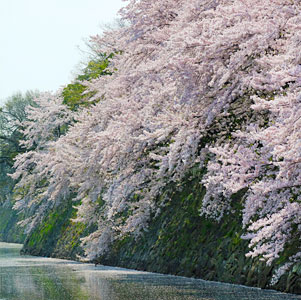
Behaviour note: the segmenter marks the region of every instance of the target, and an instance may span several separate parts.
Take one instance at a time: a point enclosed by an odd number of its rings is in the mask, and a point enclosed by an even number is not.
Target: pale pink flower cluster
[[[22,124],[25,139],[20,143],[29,150],[17,156],[14,163],[15,172],[10,176],[18,181],[15,188],[16,200],[14,208],[24,213],[25,219],[20,222],[25,228],[25,232],[30,232],[44,217],[47,212],[49,207],[53,207],[54,201],[48,201],[56,195],[60,198],[65,198],[69,193],[69,179],[63,176],[59,181],[55,183],[56,192],[55,193],[51,173],[52,168],[59,162],[52,146],[66,130],[68,125],[74,121],[76,114],[71,112],[66,106],[62,104],[62,99],[58,94],[43,93],[34,99],[34,105],[26,107],[27,118]],[[56,176],[55,180],[59,179]]]
[[[291,267],[295,262],[300,262],[301,258],[301,252],[299,252],[299,253],[293,256],[289,259],[289,262],[287,262],[283,265],[277,269],[276,270],[273,275],[270,281],[270,285],[272,286],[276,284],[279,280],[281,276],[285,274]]]
[[[301,212],[300,196],[301,176],[301,107],[300,96],[301,90],[300,83],[297,81],[292,83],[284,95],[276,96],[274,100],[266,100],[254,97],[255,103],[252,108],[258,110],[270,110],[269,125],[260,128],[257,124],[250,125],[245,132],[239,132],[233,135],[237,138],[234,145],[228,144],[224,146],[214,147],[209,150],[216,155],[215,161],[211,161],[208,166],[208,173],[204,181],[207,188],[202,214],[210,215],[220,220],[225,212],[230,206],[230,195],[243,188],[248,188],[245,198],[243,214],[243,225],[249,233],[244,237],[250,239],[251,250],[246,256],[258,256],[270,263],[277,258],[291,239],[300,236]]]

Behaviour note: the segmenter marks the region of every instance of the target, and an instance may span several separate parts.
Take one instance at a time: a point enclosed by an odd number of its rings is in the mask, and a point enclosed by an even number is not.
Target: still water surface
[[[301,296],[285,294],[274,291],[263,290],[233,285],[174,276],[163,275],[111,267],[97,266],[64,260],[19,255],[21,245],[14,244],[0,243],[0,300],[8,299],[21,300],[134,300],[193,300],[197,299],[210,300],[301,300]]]

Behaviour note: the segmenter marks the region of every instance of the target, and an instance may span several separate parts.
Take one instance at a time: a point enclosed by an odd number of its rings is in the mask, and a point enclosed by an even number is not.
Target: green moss
[[[27,237],[23,247],[22,252],[28,254],[46,256],[75,259],[77,255],[83,254],[83,251],[80,246],[80,238],[88,234],[93,228],[88,228],[85,224],[71,221],[76,217],[76,210],[74,207],[75,203],[70,200],[66,203],[52,210],[38,227],[33,230]]]

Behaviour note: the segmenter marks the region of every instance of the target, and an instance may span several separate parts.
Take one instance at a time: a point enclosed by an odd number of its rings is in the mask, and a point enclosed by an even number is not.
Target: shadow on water
[[[262,290],[235,285],[225,284],[181,277],[163,275],[103,266],[94,267],[90,264],[84,264],[63,260],[18,255],[21,245],[0,243],[0,300],[8,299],[37,300],[139,300],[193,300],[197,299],[210,300],[283,300],[301,300],[301,296],[279,293],[275,291]]]

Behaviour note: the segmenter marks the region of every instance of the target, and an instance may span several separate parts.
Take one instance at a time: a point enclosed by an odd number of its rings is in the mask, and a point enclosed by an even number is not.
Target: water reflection
[[[25,256],[19,256],[20,245],[0,243],[0,300],[8,299],[37,300],[131,300],[193,300],[197,299],[210,300],[281,300],[301,300],[301,296],[284,294],[273,291],[262,290],[227,284],[177,277],[102,266],[95,267],[90,264],[84,264],[63,260]]]

